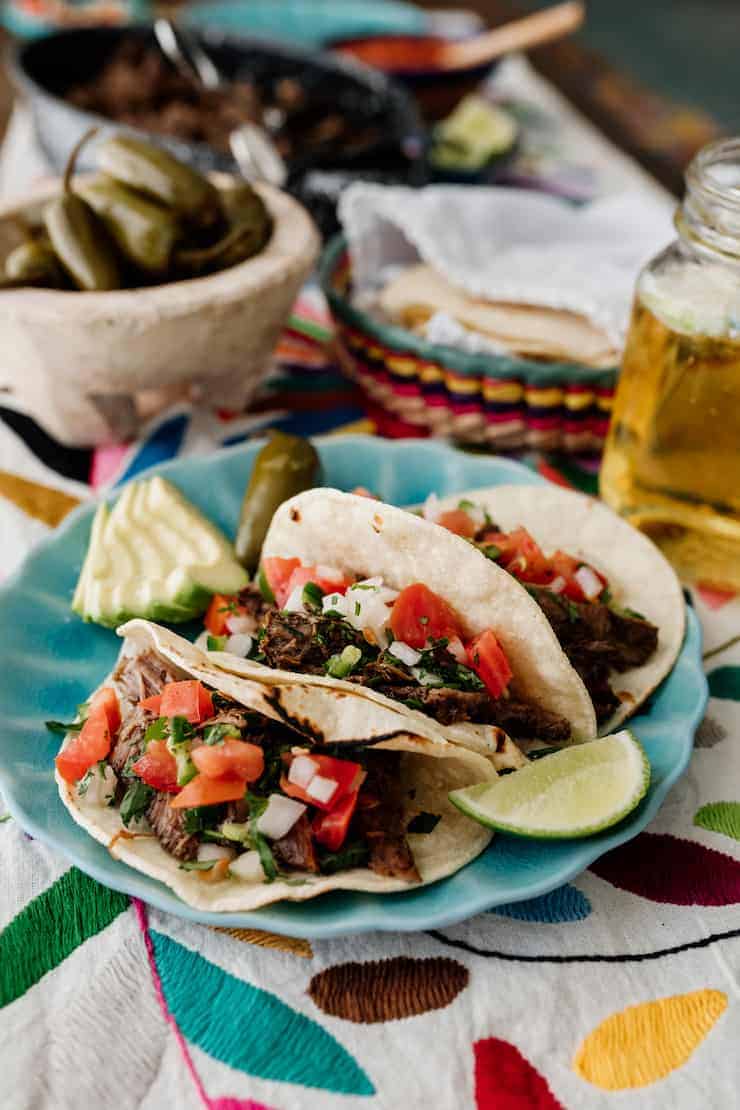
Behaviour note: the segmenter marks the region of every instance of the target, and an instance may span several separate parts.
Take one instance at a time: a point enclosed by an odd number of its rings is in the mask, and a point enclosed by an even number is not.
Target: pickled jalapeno
[[[308,440],[276,431],[257,455],[243,502],[236,542],[237,558],[251,574],[259,563],[262,546],[274,513],[284,501],[316,484],[320,468],[320,461],[315,448]]]

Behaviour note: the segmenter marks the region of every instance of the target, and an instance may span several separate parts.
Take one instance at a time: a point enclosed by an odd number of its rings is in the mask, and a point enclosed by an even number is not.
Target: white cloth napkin
[[[349,186],[340,200],[340,218],[350,246],[355,286],[361,297],[387,280],[388,268],[415,264],[420,259],[471,295],[494,301],[529,304],[581,313],[604,330],[615,345],[620,345],[626,329],[635,282],[641,267],[675,237],[671,221],[671,205],[641,192],[610,196],[578,208],[560,199],[527,190],[500,187],[432,186],[419,190],[359,183]]]

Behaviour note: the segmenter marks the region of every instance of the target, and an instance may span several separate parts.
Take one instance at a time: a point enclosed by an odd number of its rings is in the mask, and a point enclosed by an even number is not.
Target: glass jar
[[[639,277],[601,474],[601,494],[608,503],[658,543],[684,579],[740,591],[740,138],[709,145],[698,154],[686,172],[687,193],[674,221],[680,237],[646,266]]]

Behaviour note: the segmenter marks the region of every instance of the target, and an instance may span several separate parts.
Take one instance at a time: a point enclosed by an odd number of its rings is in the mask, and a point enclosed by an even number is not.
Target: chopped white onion
[[[289,596],[283,606],[283,609],[290,612],[300,612],[304,611],[303,596],[304,585],[297,585]]]
[[[258,819],[257,824],[258,831],[267,838],[275,840],[279,839],[287,834],[296,822],[306,811],[306,805],[280,794],[270,794],[266,809]]]
[[[299,755],[292,760],[288,774],[288,782],[305,790],[319,769],[317,763],[309,757],[304,755]]]
[[[208,640],[211,635],[206,628],[203,632],[201,632],[194,642],[195,647],[202,651],[208,651]]]
[[[421,653],[403,641],[401,640],[395,640],[389,647],[389,653],[393,655],[403,663],[411,668],[417,665],[421,659]]]
[[[439,498],[436,493],[432,492],[427,498],[423,507],[422,514],[425,520],[432,522],[437,522],[442,511]]]
[[[441,677],[420,667],[412,667],[412,673],[419,683],[424,686],[442,687],[444,683]]]
[[[253,642],[252,636],[246,633],[236,633],[229,636],[226,642],[225,649],[228,652],[239,657],[246,658],[252,650]]]
[[[198,861],[216,861],[224,859],[231,861],[236,854],[233,848],[209,842],[204,842],[198,847],[197,857]]]
[[[316,773],[305,790],[309,797],[319,802],[328,803],[337,791],[338,787],[337,781]]]
[[[230,865],[229,870],[232,876],[246,881],[255,882],[264,881],[264,873],[258,851],[247,851],[236,858]]]
[[[243,634],[252,634],[255,628],[255,622],[254,617],[235,614],[226,617],[225,625],[229,633],[234,635]]]
[[[456,636],[449,639],[447,646],[447,650],[451,653],[457,662],[464,665],[468,664],[467,652],[460,638]]]
[[[566,585],[566,579],[562,576],[558,575],[549,585],[548,589],[552,592],[559,594],[563,591]]]
[[[603,586],[600,580],[592,568],[585,564],[577,569],[574,576],[585,596],[589,600],[594,600],[603,591]]]
[[[346,612],[346,596],[336,593],[325,594],[322,600],[322,607],[324,614],[328,611],[333,610],[344,616]]]

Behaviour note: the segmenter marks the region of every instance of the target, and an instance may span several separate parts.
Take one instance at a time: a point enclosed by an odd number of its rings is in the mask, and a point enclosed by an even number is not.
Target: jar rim
[[[740,137],[715,141],[705,146],[694,156],[685,173],[686,184],[690,192],[698,192],[726,208],[740,211]],[[732,162],[736,161],[738,168],[738,184],[731,186],[722,185],[713,179],[709,171],[714,167]]]

